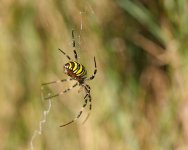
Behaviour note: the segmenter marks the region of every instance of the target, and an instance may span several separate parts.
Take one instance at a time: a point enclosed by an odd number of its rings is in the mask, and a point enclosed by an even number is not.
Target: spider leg
[[[67,59],[71,60],[73,59],[62,50],[59,48],[57,49],[64,54],[67,58]]]
[[[45,83],[42,83],[41,86],[44,86],[50,84],[59,83],[67,81],[74,80],[70,78],[71,79],[65,79],[53,81]]]
[[[94,62],[95,68],[94,72],[92,76],[86,79],[87,80],[93,80],[97,72],[97,69],[96,60],[94,56]]]
[[[78,119],[79,119],[82,114],[82,113],[86,106],[88,101],[87,97],[91,94],[90,93],[86,93],[86,95],[84,97],[85,102],[84,103],[78,114],[74,119],[67,123],[60,126],[61,127],[67,126],[68,125],[74,122]]]
[[[89,118],[92,107],[91,100],[91,96],[89,94],[89,100],[90,104],[89,107],[89,111],[86,117],[82,123],[84,124],[88,119]]]
[[[69,91],[78,85],[78,83],[75,84],[71,87],[61,92],[51,96],[43,98],[46,100],[51,99],[51,98],[59,96]]]
[[[78,56],[75,48],[76,46],[75,38],[74,34],[74,30],[72,30],[72,44],[74,55],[76,61],[78,61]]]
[[[92,98],[90,94],[90,90],[91,90],[90,86],[86,84],[85,87],[85,88],[88,92],[89,104],[90,102],[89,107],[89,111],[84,121],[83,120],[83,124],[86,122],[90,115],[90,113],[92,109]]]

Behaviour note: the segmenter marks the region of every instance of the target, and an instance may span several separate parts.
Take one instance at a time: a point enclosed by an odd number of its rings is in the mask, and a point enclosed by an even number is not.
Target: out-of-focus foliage
[[[161,0],[157,1],[143,0],[97,0],[93,1],[73,0],[42,0],[38,1],[20,0],[1,0],[0,5],[0,98],[0,150],[22,150],[31,148],[30,143],[34,130],[38,129],[38,125],[43,115],[43,111],[48,108],[48,101],[41,100],[41,92],[40,85],[45,82],[67,78],[63,71],[63,65],[68,60],[58,51],[59,47],[73,57],[71,42],[71,30],[75,29],[76,44],[79,55],[79,60],[87,69],[89,76],[94,72],[93,56],[96,56],[98,72],[95,79],[89,83],[91,87],[93,109],[90,117],[84,125],[80,124],[87,113],[87,109],[79,121],[63,128],[59,128],[60,125],[71,120],[79,110],[83,102],[83,92],[78,88],[74,89],[68,93],[52,99],[52,107],[43,128],[41,135],[36,136],[33,142],[33,148],[37,150],[126,150],[188,150],[188,89],[187,85],[188,67],[188,2],[184,0]],[[48,87],[52,94],[71,86],[73,82],[53,85]]]

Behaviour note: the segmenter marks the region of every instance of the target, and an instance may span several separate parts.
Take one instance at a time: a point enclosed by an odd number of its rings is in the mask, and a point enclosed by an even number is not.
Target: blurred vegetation
[[[161,0],[157,1],[141,0],[105,0],[101,1],[67,0],[43,0],[37,1],[17,0],[1,0],[0,11],[0,82],[0,106],[0,150],[20,150],[29,149],[31,138],[43,115],[43,111],[48,108],[48,102],[41,99],[40,84],[46,82],[61,79],[68,77],[63,73],[63,65],[68,60],[58,51],[59,47],[73,57],[71,42],[71,30],[75,29],[76,43],[79,55],[79,61],[86,66],[89,75],[93,73],[94,67],[93,56],[96,56],[98,71],[96,78],[90,82],[93,105],[93,109],[90,117],[85,124],[81,124],[87,110],[79,121],[64,128],[59,128],[60,125],[69,121],[74,117],[81,107],[83,99],[83,92],[78,93],[79,88],[52,100],[52,106],[41,134],[34,139],[33,146],[36,150],[105,150],[188,150],[188,144],[188,83],[187,79],[188,71],[188,41],[188,0]],[[70,86],[73,82],[55,85],[49,87],[53,94]]]

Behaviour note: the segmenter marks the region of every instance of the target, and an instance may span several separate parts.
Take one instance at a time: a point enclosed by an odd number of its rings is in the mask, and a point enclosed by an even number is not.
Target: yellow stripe
[[[69,69],[73,68],[72,67],[72,65],[69,61]]]
[[[76,76],[85,76],[87,73],[85,69],[82,69],[82,72]]]
[[[76,73],[77,75],[81,73],[83,69],[82,65],[80,63],[80,68],[79,69]]]
[[[77,66],[77,62],[74,62],[74,66],[73,71],[75,71],[76,70],[78,65]]]

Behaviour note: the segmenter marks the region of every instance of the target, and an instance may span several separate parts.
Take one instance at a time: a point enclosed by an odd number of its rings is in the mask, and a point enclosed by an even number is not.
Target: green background
[[[51,100],[51,106],[45,122],[42,126],[41,135],[36,135],[32,142],[35,150],[43,150],[184,150],[188,149],[188,83],[187,79],[188,71],[188,54],[187,50],[188,44],[188,0],[161,0],[157,1],[143,0],[87,0],[32,0],[1,0],[0,5],[0,150],[20,150],[31,149],[31,140],[33,135],[39,128],[39,121],[43,119],[44,110],[48,110],[49,102],[42,99],[41,95],[55,94],[73,85],[75,81],[47,86],[41,92],[41,84],[50,81],[68,78],[64,73],[63,66],[68,60],[57,49],[61,48],[73,57],[71,34],[71,29],[75,30],[76,45],[79,56],[79,62],[86,67],[88,75],[92,75],[94,68],[93,56],[96,57],[98,71],[95,79],[87,83],[91,86],[92,105],[93,109],[89,118],[85,124],[81,124],[87,114],[88,108],[77,122],[60,129],[59,125],[66,123],[75,117],[76,113],[80,110],[83,102],[84,91],[78,87],[65,94]]]

